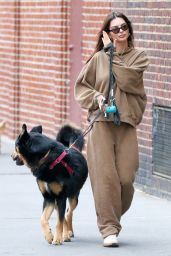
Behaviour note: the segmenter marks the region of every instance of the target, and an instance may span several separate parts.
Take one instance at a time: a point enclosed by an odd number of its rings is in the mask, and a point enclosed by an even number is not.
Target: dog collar
[[[74,172],[72,168],[63,160],[68,153],[68,152],[69,151],[65,150],[61,153],[62,154],[58,156],[51,164],[49,168],[50,170],[54,169],[54,168],[57,164],[62,163],[63,166],[67,169],[68,173],[72,175]]]

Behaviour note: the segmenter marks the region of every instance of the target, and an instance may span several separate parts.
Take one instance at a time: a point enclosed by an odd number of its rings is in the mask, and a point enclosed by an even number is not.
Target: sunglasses
[[[118,34],[122,28],[122,31],[126,31],[128,29],[128,25],[127,24],[123,24],[120,26],[116,26],[108,30],[109,32],[113,32],[114,34]]]

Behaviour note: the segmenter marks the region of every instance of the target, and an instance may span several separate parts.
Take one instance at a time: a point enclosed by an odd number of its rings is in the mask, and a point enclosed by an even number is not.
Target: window
[[[171,108],[167,107],[154,106],[153,111],[153,174],[159,175],[163,177],[171,179]]]

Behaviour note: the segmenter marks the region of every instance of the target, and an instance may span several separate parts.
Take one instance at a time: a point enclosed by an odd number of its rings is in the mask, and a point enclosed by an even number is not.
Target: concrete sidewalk
[[[96,225],[96,218],[94,206],[90,184],[88,179],[80,195],[79,203],[74,216],[74,222],[75,238],[72,239],[72,242],[65,243],[61,246],[48,245],[41,232],[40,219],[42,208],[42,197],[35,182],[35,178],[31,175],[26,167],[17,167],[10,157],[10,154],[14,147],[13,143],[2,139],[2,153],[0,157],[0,225],[1,229],[0,234],[0,256],[18,256],[22,255],[35,256],[54,256],[58,255],[63,256],[106,256],[110,255],[121,256],[171,256],[171,238],[170,234],[171,226],[171,203],[165,200],[153,197],[136,190],[134,200],[131,209],[122,217],[122,224],[123,228],[119,236],[120,248],[103,248],[102,241]],[[53,230],[55,226],[55,213],[50,222]]]

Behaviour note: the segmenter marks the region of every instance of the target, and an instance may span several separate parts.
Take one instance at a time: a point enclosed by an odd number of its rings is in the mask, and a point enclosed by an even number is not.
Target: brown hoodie
[[[143,79],[143,72],[147,67],[149,63],[148,59],[144,51],[133,48],[129,48],[124,54],[120,55],[118,53],[114,53],[113,64],[113,71],[116,81],[116,88],[115,93],[116,103],[119,110],[120,116],[121,121],[128,123],[135,127],[135,126],[141,122],[143,113],[145,109],[147,98],[144,90]],[[101,94],[106,98],[108,94],[109,76],[109,52],[105,53],[103,49],[94,55],[88,63],[84,66],[79,75],[76,82],[75,89],[75,98],[80,104],[82,108],[88,109],[89,115],[88,119],[92,120],[96,114],[98,110],[97,97]],[[102,113],[96,121],[112,121],[112,118],[106,119]]]

